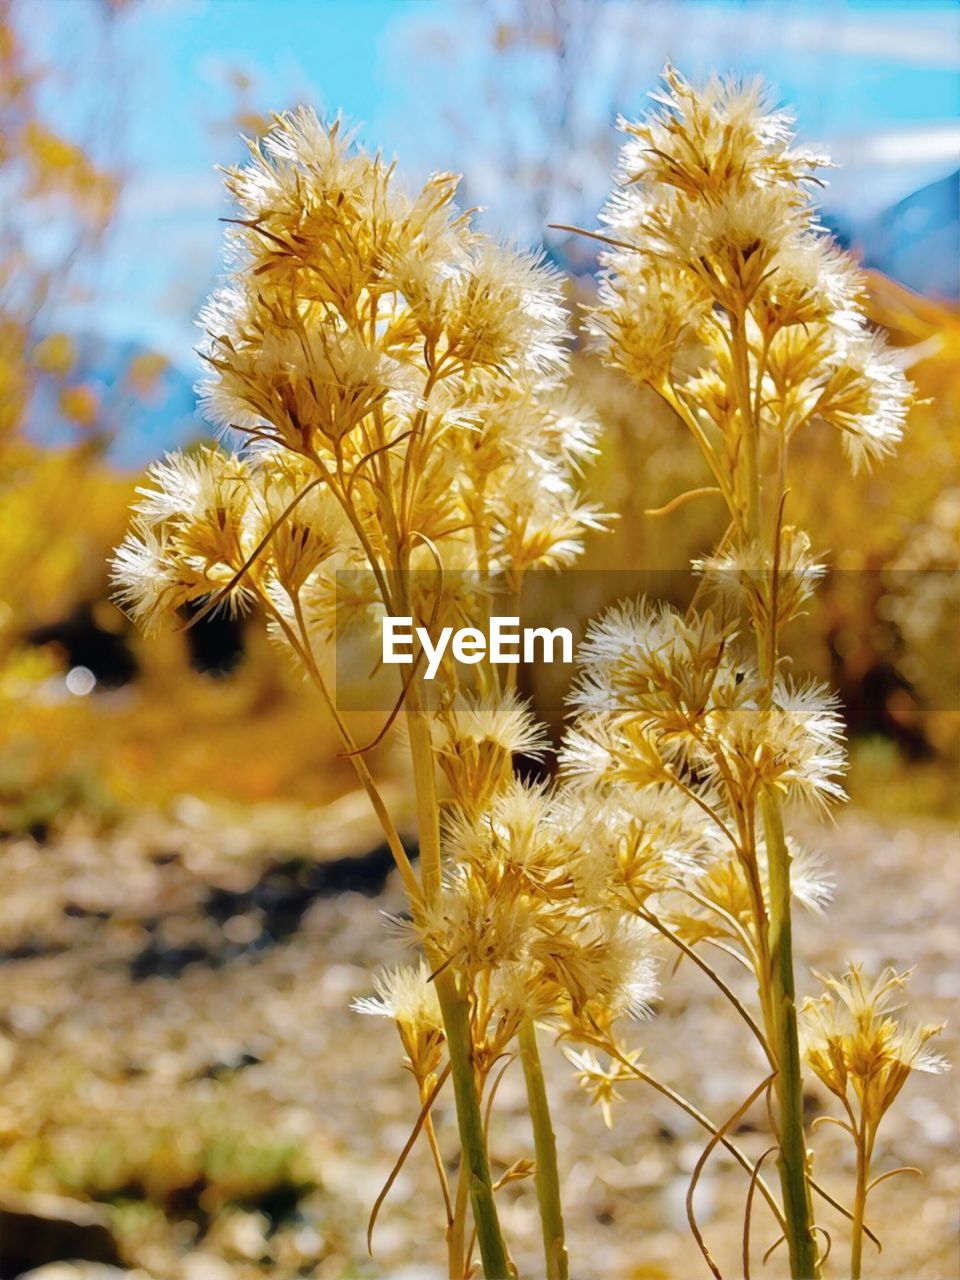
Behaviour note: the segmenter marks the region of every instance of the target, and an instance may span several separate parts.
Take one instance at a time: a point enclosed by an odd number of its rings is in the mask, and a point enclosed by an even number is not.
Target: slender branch
[[[698,497],[713,495],[722,495],[718,486],[704,486],[685,491],[658,508],[645,508],[644,515],[651,517],[661,517],[672,513]]]
[[[765,1036],[749,1012],[734,992],[713,968],[690,946],[652,913],[641,906],[637,900],[635,909],[638,916],[644,920],[671,942],[699,968],[717,987],[735,1009],[754,1035],[772,1066],[771,1054]]]
[[[605,235],[601,233],[567,224],[551,224],[547,228],[564,231],[600,242],[613,247],[617,247],[637,252],[637,246]]]
[[[611,1044],[604,1042],[597,1046],[610,1054],[638,1079],[649,1085],[673,1102],[711,1134],[718,1134],[718,1128],[710,1119],[685,1097],[625,1057]],[[755,1166],[743,1152],[724,1135],[719,1140],[721,1144],[734,1158],[741,1167],[752,1177],[781,1228],[785,1226],[784,1214],[769,1187],[759,1174]]]
[[[371,803],[399,872],[411,904],[417,904],[420,899],[420,886],[399,834],[367,765],[362,756],[356,754],[356,743],[340,714],[318,667],[303,626],[302,611],[297,615],[302,637],[302,644],[282,614],[264,597],[261,603],[281,628],[291,646],[301,659],[335,724],[343,742],[348,751],[352,766]],[[298,598],[294,599],[295,615],[298,607]]]
[[[714,947],[733,959],[750,973],[755,976],[753,967],[748,959],[744,956],[742,952],[718,939],[710,937],[702,939],[706,944]]]
[[[808,1180],[812,1191],[818,1195],[828,1204],[849,1221],[853,1221],[853,1214],[829,1193],[815,1180],[811,1176]],[[878,1253],[882,1253],[882,1243],[875,1233],[864,1224],[863,1229],[864,1233],[877,1249]]]
[[[461,1157],[458,1173],[456,1194],[453,1217],[447,1231],[449,1280],[463,1280],[469,1266],[469,1259],[465,1253],[465,1230],[467,1209],[469,1202],[469,1180],[466,1163]]]
[[[735,393],[740,413],[746,475],[747,530],[751,538],[759,540],[761,533],[759,450],[759,426],[752,412],[750,392],[749,356],[744,315],[731,312],[730,317],[730,347]]]
[[[449,1184],[433,1121],[432,1115],[428,1114],[424,1122],[424,1128],[428,1141],[438,1177],[446,1215],[447,1231],[449,1231],[453,1221],[453,1207],[450,1194]]]
[[[450,1072],[449,1063],[443,1070],[423,1102],[418,1118],[385,1183],[373,1206],[368,1223],[367,1236],[368,1252],[372,1254],[372,1237],[379,1211],[428,1117],[430,1111]]]
[[[871,1189],[886,1177],[890,1177],[909,1170],[897,1169],[871,1182],[869,1178],[877,1127],[868,1124],[866,1118],[862,1118],[857,1134],[857,1159],[856,1180],[851,1247],[851,1280],[860,1280],[862,1268],[862,1247],[864,1231],[864,1220],[867,1198]]]
[[[751,1280],[750,1257],[750,1231],[752,1215],[752,1209],[757,1180],[763,1161],[770,1155],[776,1152],[778,1148],[773,1146],[766,1149],[757,1159],[748,1189],[745,1205],[745,1211],[742,1250],[742,1256],[744,1280]]]
[[[756,963],[756,950],[754,941],[741,922],[723,907],[688,887],[683,890],[691,899],[720,917],[731,929],[743,944],[750,959],[755,969]]]
[[[923,1171],[919,1168],[915,1166],[901,1166],[876,1177],[868,1184],[867,1189],[868,1193],[881,1183],[896,1176],[907,1174],[914,1174],[919,1176],[923,1176]]]
[[[856,1147],[856,1177],[851,1240],[851,1255],[850,1266],[851,1280],[861,1280],[862,1271],[863,1227],[867,1199],[868,1165],[863,1133],[858,1133]]]
[[[737,840],[717,811],[692,788],[676,773],[671,773],[667,781],[676,787],[707,814],[731,844],[735,852],[739,852],[740,847]]]
[[[763,1091],[767,1089],[772,1082],[776,1073],[774,1071],[757,1086],[731,1116],[727,1118],[711,1137],[695,1165],[686,1196],[686,1206],[688,1221],[697,1243],[708,1266],[717,1280],[723,1279],[711,1256],[696,1222],[693,1206],[695,1191],[704,1168],[713,1150],[733,1124],[746,1112]],[[758,1175],[754,1165],[754,1171],[751,1175],[751,1188],[755,1186]]]

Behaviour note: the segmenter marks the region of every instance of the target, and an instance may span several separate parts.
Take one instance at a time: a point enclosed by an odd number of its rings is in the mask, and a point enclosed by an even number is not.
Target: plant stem
[[[468,997],[460,988],[452,968],[444,964],[446,957],[428,954],[428,961],[436,973],[435,984],[443,1018],[454,1088],[462,1159],[468,1183],[483,1268],[487,1280],[507,1280],[511,1271],[496,1208],[473,1060],[473,1048]],[[418,679],[412,680],[408,693],[406,711],[414,775],[419,828],[422,899],[428,905],[437,899],[441,886],[441,860],[439,810],[430,726],[424,709]]]
[[[759,452],[759,424],[752,411],[750,388],[749,353],[746,331],[745,315],[731,314],[731,357],[736,396],[740,412],[745,465],[746,511],[747,530],[751,539],[757,540],[761,538],[760,471]]]
[[[298,594],[293,599],[299,634],[299,638],[280,613],[263,597],[261,601],[269,615],[273,617],[284,632],[291,645],[301,658],[328,711],[335,723],[357,777],[366,792],[383,831],[411,904],[419,900],[420,888],[399,834],[364,758],[340,713],[323,677],[312,651]]]
[[[469,1190],[469,1177],[462,1159],[458,1176],[453,1218],[448,1228],[447,1235],[449,1280],[463,1280],[467,1265],[465,1254],[465,1224]]]
[[[821,1274],[808,1176],[795,991],[791,912],[790,855],[785,838],[779,797],[765,788],[759,799],[767,851],[769,898],[765,955],[758,975],[768,1031],[778,1068],[775,1084],[779,1108],[778,1161],[792,1280],[819,1280]],[[763,542],[760,461],[759,395],[751,398],[749,353],[745,312],[731,315],[731,360],[743,434],[747,533],[752,542]],[[774,684],[776,652],[762,626],[756,629],[758,669],[770,695]],[[773,572],[777,573],[778,547],[773,547]],[[758,920],[758,931],[763,934],[763,922]]]
[[[787,1226],[786,1233],[793,1280],[819,1280],[820,1270],[808,1177],[792,946],[790,854],[786,844],[779,800],[766,791],[761,800],[767,852],[770,902],[769,920],[770,978],[775,1048],[779,1069],[776,1081],[780,1123],[778,1164]]]
[[[520,1056],[526,1085],[528,1106],[532,1124],[536,1157],[535,1179],[543,1236],[547,1280],[569,1280],[568,1257],[566,1251],[555,1138],[537,1042],[535,1025],[531,1019],[525,1019],[520,1026],[519,1035]]]
[[[485,1280],[509,1280],[512,1274],[497,1214],[473,1062],[473,1051],[468,1000],[459,990],[455,976],[449,968],[438,974],[435,980],[446,1034],[448,1052],[451,1062],[462,1158],[464,1162]]]
[[[406,706],[407,727],[410,745],[418,820],[418,830],[421,890],[424,903],[429,904],[436,900],[441,888],[441,855],[439,821],[439,804],[437,795],[432,742],[429,720],[423,708],[419,679],[413,679],[408,688]]]
[[[861,1280],[864,1225],[867,1191],[867,1180],[869,1163],[864,1144],[864,1137],[861,1133],[857,1140],[856,1186],[852,1225],[851,1248],[851,1280]]]

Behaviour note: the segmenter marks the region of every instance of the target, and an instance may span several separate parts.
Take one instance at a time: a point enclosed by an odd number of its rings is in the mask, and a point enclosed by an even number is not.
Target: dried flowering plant
[[[821,1116],[822,1121],[836,1124],[851,1136],[856,1150],[856,1183],[853,1216],[850,1271],[852,1280],[861,1280],[865,1209],[869,1192],[879,1183],[898,1175],[919,1170],[909,1167],[890,1170],[870,1180],[871,1164],[879,1125],[913,1070],[937,1073],[946,1069],[945,1059],[927,1048],[927,1043],[941,1031],[943,1026],[930,1024],[908,1029],[891,1016],[900,1006],[895,1002],[909,976],[887,968],[872,985],[865,982],[861,968],[853,964],[840,978],[824,977],[824,995],[805,1001],[801,1009],[805,1057],[812,1071],[843,1106],[846,1120]]]
[[[529,1175],[535,1179],[548,1280],[568,1277],[555,1141],[535,1028],[546,1023],[566,1042],[581,1085],[608,1118],[626,1080],[647,1080],[711,1133],[689,1189],[690,1222],[715,1274],[692,1211],[697,1178],[715,1145],[724,1145],[750,1176],[743,1268],[749,1274],[749,1205],[759,1191],[787,1238],[795,1278],[820,1274],[803,1119],[791,934],[792,898],[818,910],[829,896],[815,861],[784,834],[783,799],[824,807],[842,797],[843,752],[836,703],[827,690],[785,675],[779,637],[821,574],[805,534],[785,523],[790,439],[815,420],[838,428],[855,465],[889,451],[900,433],[910,392],[902,373],[861,318],[858,275],[817,229],[807,191],[821,159],[794,147],[787,118],[765,110],[758,90],[714,83],[698,93],[670,70],[660,113],[628,130],[622,188],[608,207],[604,280],[592,320],[610,361],[665,398],[697,439],[716,483],[691,495],[720,497],[731,523],[715,554],[698,564],[710,606],[681,613],[645,602],[619,607],[594,624],[581,651],[559,786],[529,785],[512,776],[513,753],[543,751],[548,740],[515,690],[515,667],[471,666],[468,677],[446,652],[428,689],[418,649],[383,731],[402,715],[413,769],[420,843],[419,872],[411,864],[359,745],[330,688],[327,659],[344,625],[375,633],[384,615],[408,617],[428,632],[487,619],[497,598],[514,610],[528,570],[570,564],[599,517],[580,494],[579,470],[594,449],[595,428],[564,386],[566,324],[557,279],[539,260],[491,244],[454,207],[456,179],[440,174],[409,198],[390,167],[305,110],[284,118],[227,181],[239,208],[228,233],[231,277],[202,314],[208,417],[239,440],[239,452],[208,448],[156,464],[115,563],[121,602],[149,630],[168,617],[254,607],[317,688],[383,827],[410,902],[406,931],[421,953],[417,963],[379,975],[359,1010],[393,1019],[421,1111],[383,1195],[419,1134],[429,1143],[444,1207],[450,1277],[469,1276],[475,1243],[488,1278],[515,1274],[497,1217],[496,1188]],[[771,1071],[730,1119],[719,1126],[647,1071],[622,1038],[622,1021],[645,1012],[655,992],[653,940],[659,934],[717,983],[761,1045]],[[514,1054],[522,1061],[536,1160],[515,1159],[494,1182],[487,1142],[497,1084]],[[782,1203],[727,1134],[734,1121],[771,1087],[776,1095]],[[456,1187],[451,1187],[431,1109],[449,1079],[455,1096],[461,1155]],[[756,1018],[703,956],[707,944],[736,957],[756,976]]]
[[[667,401],[698,443],[713,481],[668,505],[705,498],[723,502],[730,522],[714,553],[695,563],[702,582],[687,614],[643,601],[614,608],[591,627],[582,651],[561,763],[584,816],[577,863],[582,893],[611,908],[613,899],[668,938],[720,986],[761,1045],[771,1073],[732,1119],[715,1131],[703,1160],[753,1099],[773,1089],[782,1205],[765,1191],[757,1166],[751,1167],[751,1199],[759,1186],[782,1227],[794,1278],[818,1277],[821,1263],[811,1192],[823,1193],[811,1177],[804,1127],[792,938],[793,901],[820,910],[830,894],[815,861],[784,832],[784,802],[822,809],[843,799],[844,754],[838,702],[827,688],[788,675],[780,638],[822,575],[806,532],[788,523],[791,445],[799,432],[819,425],[834,428],[855,470],[891,452],[901,435],[912,391],[895,357],[864,319],[861,275],[817,223],[810,194],[827,159],[795,144],[790,117],[769,108],[761,85],[714,80],[697,89],[668,66],[652,112],[638,124],[625,121],[618,187],[603,213],[602,284],[589,320],[607,362]],[[580,1081],[605,1107],[638,1065],[612,1037],[595,1033],[592,1043],[610,1055],[611,1068],[579,1056]],[[759,1010],[755,1018],[702,955],[707,944],[734,956],[755,975]],[[696,1227],[692,1199],[702,1160],[687,1196],[690,1220],[712,1273],[720,1274]],[[871,1120],[854,1128],[859,1152],[868,1147]],[[749,1206],[744,1235],[744,1272],[749,1274]]]
[[[358,744],[331,691],[325,657],[345,623],[376,633],[384,614],[411,618],[430,632],[487,617],[496,590],[515,603],[529,569],[569,564],[599,516],[580,496],[579,469],[593,451],[594,424],[577,409],[564,384],[566,330],[558,277],[537,258],[502,248],[476,232],[454,204],[457,179],[437,174],[412,198],[398,185],[392,166],[358,148],[338,123],[325,128],[309,110],[279,118],[264,143],[251,143],[251,163],[226,174],[238,211],[227,232],[230,277],[201,315],[209,377],[201,389],[207,416],[240,445],[172,455],[153,467],[114,565],[120,602],[147,631],[191,608],[195,618],[218,608],[260,610],[272,634],[316,685],[380,819],[408,896],[419,964],[383,975],[362,1010],[394,1019],[422,1106],[410,1143],[423,1131],[431,1146],[445,1209],[450,1276],[458,1280],[471,1271],[468,1205],[485,1275],[504,1278],[512,1269],[498,1219],[486,1139],[498,1063],[518,1041],[528,1092],[537,1159],[510,1165],[497,1184],[534,1173],[543,1221],[547,1275],[562,1280],[567,1270],[553,1136],[533,1021],[558,1007],[628,1007],[650,980],[645,938],[572,906],[560,816],[547,792],[512,779],[512,753],[538,751],[546,741],[514,689],[515,670],[476,666],[469,686],[448,655],[427,697],[421,651],[408,668],[387,726],[402,712],[412,761],[419,830],[420,872],[414,870]],[[453,1081],[462,1157],[458,1185],[451,1191],[430,1110],[449,1076]]]

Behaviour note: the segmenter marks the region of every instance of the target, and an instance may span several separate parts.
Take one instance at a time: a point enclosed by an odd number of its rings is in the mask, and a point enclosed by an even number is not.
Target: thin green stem
[[[448,1181],[442,1155],[437,1138],[432,1116],[428,1113],[424,1122],[424,1129],[428,1142],[437,1173],[445,1208],[448,1233],[453,1223],[453,1208]]]
[[[512,1273],[499,1222],[493,1188],[473,1059],[473,1049],[468,1000],[458,987],[455,975],[448,968],[434,978],[444,1023],[448,1052],[451,1063],[460,1142],[485,1280],[509,1280]]]
[[[563,1221],[555,1137],[537,1042],[535,1025],[531,1019],[525,1019],[520,1026],[519,1035],[520,1056],[526,1085],[528,1107],[531,1119],[536,1157],[535,1181],[542,1229],[547,1280],[568,1280],[569,1272]]]
[[[758,920],[761,950],[758,978],[767,1031],[779,1067],[775,1083],[779,1113],[779,1148],[778,1165],[786,1224],[785,1229],[792,1280],[818,1280],[821,1274],[809,1182],[803,1112],[802,1077],[798,1038],[792,934],[790,858],[784,831],[779,797],[765,788],[759,799],[767,852],[769,897],[766,927]],[[763,541],[760,462],[760,424],[750,392],[750,364],[745,311],[730,314],[730,352],[735,390],[742,426],[747,535],[754,543]],[[756,636],[759,672],[769,692],[772,688],[777,654],[759,627]],[[774,555],[775,573],[779,559]]]
[[[790,855],[784,835],[779,799],[765,791],[760,802],[766,838],[770,902],[769,921],[770,978],[774,1034],[779,1068],[776,1085],[779,1106],[780,1152],[778,1161],[787,1227],[787,1239],[793,1280],[819,1280],[820,1269],[808,1175],[793,961],[790,874]]]
[[[413,771],[418,820],[421,888],[424,902],[429,903],[435,900],[441,889],[441,854],[439,820],[439,810],[430,724],[424,709],[419,679],[414,679],[407,688],[406,717]]]
[[[731,314],[731,355],[736,396],[741,417],[742,439],[744,449],[747,529],[752,539],[759,539],[761,535],[759,451],[759,425],[752,411],[750,391],[749,358],[744,315]]]
[[[853,1213],[851,1244],[851,1280],[861,1280],[864,1225],[867,1191],[868,1163],[862,1135],[857,1140],[856,1185]]]
[[[452,1073],[462,1158],[465,1168],[484,1273],[488,1280],[505,1280],[512,1274],[497,1214],[473,1058],[473,1045],[468,997],[459,986],[451,966],[444,964],[444,958],[428,954],[442,1013]],[[423,704],[419,680],[412,681],[409,691],[406,710],[417,805],[420,847],[422,897],[427,906],[436,900],[441,890],[441,857],[439,807],[429,722]]]
[[[469,1179],[464,1162],[461,1160],[457,1183],[453,1217],[448,1227],[447,1234],[449,1280],[463,1280],[467,1265],[465,1254],[465,1233],[466,1215],[469,1193]]]

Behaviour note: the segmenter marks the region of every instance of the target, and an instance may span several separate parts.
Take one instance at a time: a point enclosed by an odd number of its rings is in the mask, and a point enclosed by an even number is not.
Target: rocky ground
[[[216,812],[189,801],[170,819],[145,817],[103,838],[75,831],[45,846],[23,838],[0,847],[5,888],[0,913],[0,1154],[0,1278],[46,1263],[45,1280],[71,1280],[109,1264],[163,1280],[245,1280],[259,1276],[431,1280],[445,1275],[436,1191],[425,1150],[415,1149],[382,1210],[369,1257],[365,1241],[366,1217],[418,1110],[392,1025],[350,1012],[350,1000],[369,991],[371,967],[400,958],[403,943],[385,927],[384,914],[402,910],[402,900],[362,805],[348,796],[323,814]],[[574,1277],[580,1280],[685,1280],[709,1274],[686,1229],[685,1191],[705,1135],[669,1102],[639,1083],[627,1086],[609,1131],[544,1038],[557,1124]],[[805,988],[814,989],[805,967],[839,968],[849,956],[872,967],[916,965],[910,1005],[917,1020],[951,1020],[942,1047],[956,1061],[956,1000],[960,986],[960,842],[952,828],[926,820],[881,823],[850,809],[835,827],[815,832],[838,883],[828,916],[803,918],[797,935]],[[885,1242],[882,1257],[868,1250],[865,1273],[874,1280],[957,1277],[957,1072],[946,1076],[914,1075],[888,1120],[877,1155],[877,1171],[915,1163],[925,1174],[886,1181],[875,1191],[868,1218]],[[685,966],[666,982],[658,1016],[632,1031],[647,1067],[718,1118],[729,1115],[763,1076],[750,1044],[699,975]],[[714,1155],[697,1190],[697,1219],[725,1277],[739,1276],[745,1178],[730,1159]],[[530,1151],[519,1068],[510,1067],[499,1091],[491,1145],[500,1168]],[[541,1276],[535,1205],[529,1181],[501,1192],[502,1214],[522,1276]],[[848,1199],[853,1165],[839,1129],[819,1125],[813,1139],[821,1181],[839,1199]],[[783,1276],[783,1248],[759,1262],[776,1234],[759,1206],[753,1222],[754,1276]],[[769,1144],[761,1108],[739,1125],[737,1141],[755,1157]],[[843,1278],[845,1234],[840,1217],[829,1209],[821,1219],[835,1241],[829,1275]],[[450,1099],[444,1094],[436,1112],[442,1139],[451,1139]],[[84,1272],[56,1263],[73,1250],[101,1266]],[[822,1090],[809,1087],[810,1116],[831,1110]]]

